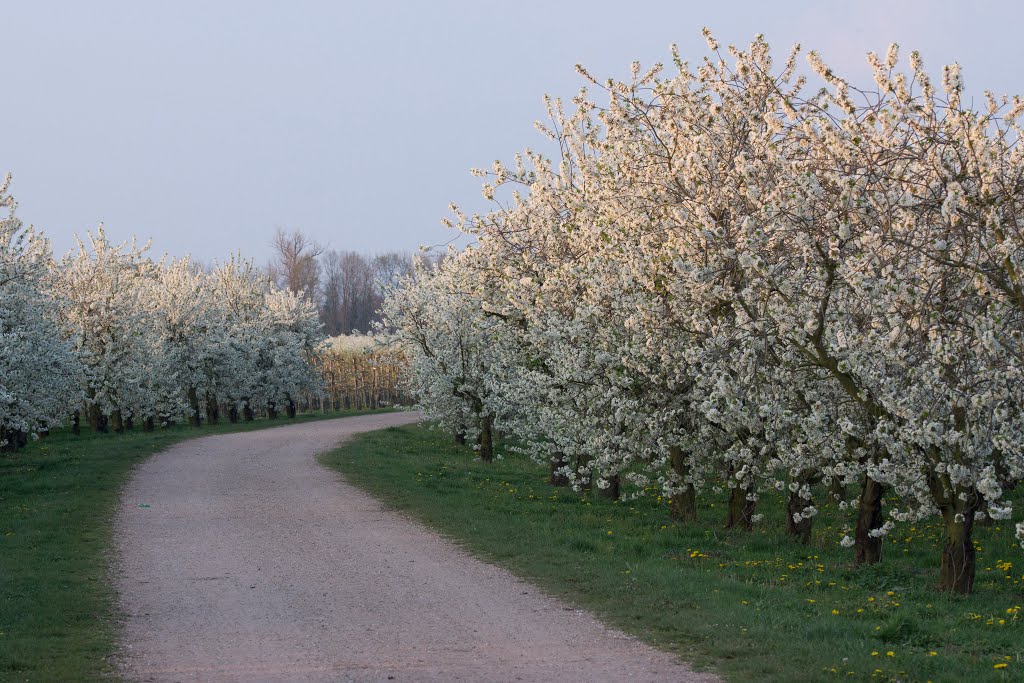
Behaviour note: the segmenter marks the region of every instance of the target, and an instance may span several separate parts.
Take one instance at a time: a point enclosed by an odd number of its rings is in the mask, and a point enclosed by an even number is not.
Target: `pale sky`
[[[883,52],[891,41],[919,51],[932,71],[953,60],[962,63],[968,92],[1024,93],[1024,51],[1017,2],[846,1],[584,2],[366,2],[221,0],[154,2],[0,0],[3,100],[0,110],[0,172],[11,171],[20,217],[48,233],[59,255],[74,246],[73,236],[104,222],[112,238],[153,238],[153,251],[210,260],[238,250],[265,263],[275,227],[299,228],[332,247],[369,253],[445,243],[455,235],[440,225],[450,201],[472,210],[483,208],[478,179],[467,172],[542,142],[531,124],[544,116],[543,93],[570,98],[582,83],[572,67],[580,61],[597,77],[627,77],[631,60],[670,62],[668,44],[678,43],[684,58],[696,61],[707,52],[699,30],[708,25],[723,43],[747,44],[756,33],[764,33],[781,61],[793,42],[818,51],[833,68],[868,87],[872,83],[862,57],[869,50]]]

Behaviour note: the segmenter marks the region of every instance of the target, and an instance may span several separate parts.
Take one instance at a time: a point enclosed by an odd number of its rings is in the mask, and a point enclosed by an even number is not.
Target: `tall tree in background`
[[[299,294],[308,301],[315,301],[318,292],[320,269],[318,258],[325,252],[325,248],[299,230],[288,232],[278,227],[273,240],[273,245],[276,255],[268,267],[268,274],[279,287],[295,294]]]
[[[432,261],[431,257],[416,256],[410,252],[394,251],[368,256],[355,251],[328,249],[299,230],[289,232],[279,228],[273,239],[274,257],[267,268],[267,274],[277,286],[315,304],[325,332],[330,336],[347,335],[358,331],[367,332],[380,318],[380,309],[388,289],[395,286],[404,278],[413,274],[415,260],[425,258],[427,263]]]
[[[394,252],[381,253],[374,257],[371,264],[373,269],[374,279],[374,285],[378,293],[383,296],[389,288],[396,286],[407,276],[413,275],[416,261],[426,259],[426,264],[431,261],[430,256],[423,256],[413,255],[407,252]]]
[[[342,295],[341,291],[342,269],[340,255],[336,250],[330,250],[321,257],[320,267],[322,275],[322,294],[319,304],[320,319],[328,336],[335,336],[343,334],[342,315]]]
[[[379,312],[387,288],[412,272],[414,257],[409,253],[389,252],[369,258],[354,251],[329,250],[320,257],[321,288],[319,302],[320,316],[328,335],[350,334],[354,331],[368,331],[373,323],[380,319]]]

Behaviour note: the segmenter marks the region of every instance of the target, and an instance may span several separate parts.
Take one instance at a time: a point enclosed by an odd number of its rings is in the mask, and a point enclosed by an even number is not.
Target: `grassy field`
[[[112,517],[120,488],[133,467],[151,454],[187,438],[278,426],[354,414],[344,413],[300,415],[296,418],[207,426],[197,429],[181,426],[146,434],[139,431],[121,435],[55,433],[15,453],[0,453],[0,681],[57,681],[110,680],[109,656],[114,648],[113,596],[107,577]]]
[[[675,527],[656,498],[617,502],[595,499],[546,485],[544,468],[512,457],[488,465],[475,460],[468,449],[453,445],[447,435],[415,426],[364,434],[323,459],[354,483],[439,530],[475,554],[502,565],[555,595],[591,610],[610,623],[736,681],[888,680],[893,681],[1024,681],[1024,589],[1020,550],[1003,527],[977,530],[979,570],[975,594],[966,598],[935,593],[941,530],[934,524],[900,527],[888,538],[883,564],[855,569],[851,550],[838,546],[844,516],[835,504],[823,504],[812,544],[805,547],[781,534],[783,508],[776,500],[761,499],[766,521],[752,533],[722,531],[725,500],[704,500],[700,523]]]

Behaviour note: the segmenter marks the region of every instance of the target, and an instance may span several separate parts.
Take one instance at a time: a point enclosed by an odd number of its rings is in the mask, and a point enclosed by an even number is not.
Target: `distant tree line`
[[[300,230],[289,231],[278,229],[273,240],[274,256],[268,267],[268,273],[277,286],[300,296],[315,305],[327,336],[349,335],[355,332],[367,332],[379,318],[379,310],[389,287],[399,283],[402,278],[412,275],[414,262],[432,258],[406,251],[391,251],[369,256],[353,251],[329,249],[313,240]]]
[[[324,337],[314,304],[275,284],[250,261],[237,256],[204,268],[189,258],[154,260],[135,240],[119,244],[109,241],[102,226],[78,241],[78,248],[58,260],[53,257],[49,241],[17,218],[15,201],[8,193],[9,175],[0,180],[0,450],[15,450],[53,427],[69,425],[76,434],[85,425],[95,432],[123,432],[140,426],[145,431],[172,424],[251,420],[261,413],[273,418],[282,413],[294,417],[302,402],[308,405],[325,390],[315,358],[323,347]],[[376,370],[370,379],[381,383],[382,371]]]

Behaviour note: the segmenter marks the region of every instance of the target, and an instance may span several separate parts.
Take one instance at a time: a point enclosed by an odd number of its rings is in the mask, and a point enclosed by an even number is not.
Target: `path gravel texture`
[[[119,664],[126,680],[146,681],[714,681],[713,675],[695,673],[674,658],[600,624],[590,615],[551,599],[507,572],[473,558],[448,541],[351,486],[317,463],[315,457],[355,433],[416,421],[416,414],[392,413],[339,419],[189,440],[151,458],[138,468],[124,493],[116,522],[118,538],[113,567],[123,618]]]

